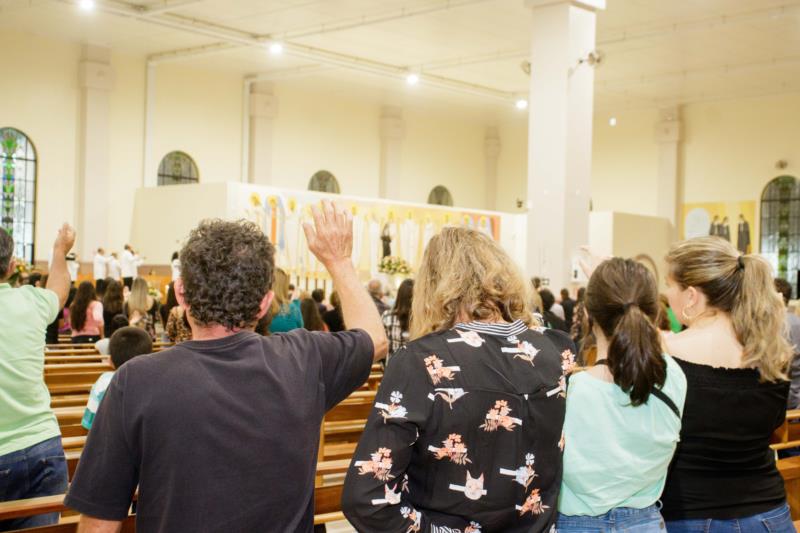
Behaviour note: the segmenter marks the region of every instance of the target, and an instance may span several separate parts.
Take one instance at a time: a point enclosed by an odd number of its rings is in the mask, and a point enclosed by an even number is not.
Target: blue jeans
[[[7,501],[62,494],[66,492],[68,484],[68,470],[60,436],[44,441],[25,449],[0,456],[0,501]],[[24,518],[0,521],[0,532],[56,524],[59,519],[59,513],[49,513]]]
[[[623,507],[612,509],[603,515],[595,516],[570,516],[559,513],[556,528],[558,532],[579,533],[591,533],[624,532],[628,531],[640,533],[665,533],[665,527],[664,522],[657,506],[653,505],[646,508],[640,509],[627,508]]]
[[[791,517],[788,505],[784,504],[774,509],[760,514],[743,518],[726,520],[708,519],[691,519],[671,521],[667,522],[667,529],[669,533],[755,533],[794,533],[795,529]]]

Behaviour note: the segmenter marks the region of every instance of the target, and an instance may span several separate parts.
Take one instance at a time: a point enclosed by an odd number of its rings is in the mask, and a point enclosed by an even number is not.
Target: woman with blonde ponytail
[[[661,337],[655,324],[659,311],[658,291],[654,277],[646,267],[634,260],[615,258],[601,263],[590,277],[584,300],[590,328],[596,339],[597,359],[595,366],[571,377],[568,390],[565,435],[564,471],[557,529],[566,532],[620,530],[656,533],[663,530],[664,523],[657,505],[678,440],[681,424],[681,414],[686,394],[686,379],[677,363],[662,351]]]
[[[681,438],[662,499],[664,514],[669,532],[709,531],[745,533],[767,531],[794,531],[786,500],[783,481],[775,465],[774,455],[769,446],[770,435],[784,421],[789,386],[785,374],[792,350],[782,334],[784,314],[782,301],[774,289],[771,268],[764,259],[754,255],[742,255],[727,241],[712,236],[679,242],[668,254],[667,298],[678,319],[689,329],[666,339],[668,350],[675,357],[687,376],[688,387]]]

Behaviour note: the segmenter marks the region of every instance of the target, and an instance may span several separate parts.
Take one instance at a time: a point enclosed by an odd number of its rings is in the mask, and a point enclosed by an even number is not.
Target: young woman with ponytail
[[[769,447],[770,434],[784,421],[789,386],[785,374],[792,350],[782,334],[784,315],[782,301],[774,289],[771,268],[765,260],[753,255],[741,255],[728,241],[710,236],[678,243],[668,254],[668,299],[678,318],[688,329],[667,339],[668,352],[675,357],[687,377],[688,387],[681,438],[662,498],[663,512],[669,532],[711,531],[723,533],[777,532],[794,531],[786,501],[783,480],[776,468],[774,454]]]
[[[663,353],[661,337],[655,323],[660,308],[655,278],[647,268],[634,260],[615,258],[601,263],[592,274],[585,295],[585,306],[591,330],[596,338],[597,363],[586,371],[572,375],[568,388],[565,433],[564,471],[559,503],[558,530],[568,532],[584,531],[629,530],[663,533],[664,523],[657,505],[678,440],[687,382],[678,364],[669,356]]]

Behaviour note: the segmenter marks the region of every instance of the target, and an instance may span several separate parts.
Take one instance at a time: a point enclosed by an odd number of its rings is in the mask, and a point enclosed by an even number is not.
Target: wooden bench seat
[[[102,363],[109,357],[98,354],[90,355],[52,355],[46,354],[44,360],[46,365],[65,364],[88,363]]]
[[[115,370],[110,363],[102,362],[68,362],[60,364],[44,364],[44,370],[45,376],[61,373],[102,373]]]
[[[87,394],[74,394],[72,395],[66,394],[64,395],[56,396],[51,398],[51,408],[68,407],[85,407],[88,401],[89,395]]]

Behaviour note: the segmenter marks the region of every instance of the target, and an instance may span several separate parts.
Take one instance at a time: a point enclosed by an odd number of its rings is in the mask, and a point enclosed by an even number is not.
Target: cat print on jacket
[[[454,484],[449,485],[450,490],[461,492],[463,492],[468,499],[473,500],[478,500],[487,494],[487,490],[484,489],[484,475],[482,474],[476,478],[472,477],[469,471],[467,471],[465,485],[462,486]]]

